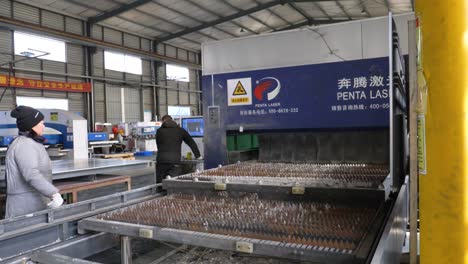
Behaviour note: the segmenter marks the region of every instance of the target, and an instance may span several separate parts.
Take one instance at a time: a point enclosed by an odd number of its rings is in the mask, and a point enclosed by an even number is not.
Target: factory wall
[[[93,48],[91,52],[91,73],[93,85],[93,92],[92,97],[85,93],[77,93],[13,88],[7,89],[0,104],[0,110],[10,110],[16,103],[16,96],[23,96],[65,98],[69,100],[69,110],[79,113],[90,120],[88,101],[94,105],[94,122],[107,122],[116,123],[124,120],[128,122],[143,120],[144,112],[150,112],[154,120],[156,114],[160,117],[167,113],[167,106],[175,104],[192,107],[192,114],[200,115],[200,92],[198,70],[190,69],[190,83],[165,80],[165,62],[155,62],[147,58],[142,58],[142,75],[137,75],[109,70],[105,70],[104,57],[104,48]],[[68,82],[82,82],[89,81],[86,59],[86,47],[68,40],[66,47],[66,63],[36,59],[25,60],[14,64],[15,70],[9,73],[14,76],[42,80],[48,80]],[[13,1],[0,1],[0,16],[83,36],[86,36],[86,24],[83,20],[36,7]],[[143,51],[150,52],[156,49],[157,53],[189,63],[200,64],[199,53],[164,44],[159,44],[155,47],[150,39],[98,25],[92,25],[90,32],[90,37],[97,40]],[[0,74],[9,74],[8,62],[25,58],[14,54],[13,28],[1,28],[0,33]],[[0,96],[3,92],[5,88],[0,88]],[[113,49],[116,52],[126,52]],[[124,102],[122,107],[122,98]]]

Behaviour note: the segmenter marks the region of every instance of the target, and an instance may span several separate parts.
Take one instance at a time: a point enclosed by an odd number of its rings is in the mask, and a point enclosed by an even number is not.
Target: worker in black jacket
[[[190,147],[196,158],[200,158],[201,156],[198,147],[193,139],[187,131],[177,125],[170,115],[166,115],[162,117],[163,124],[157,131],[156,140],[158,152],[157,155],[157,163],[156,167],[157,183],[160,183],[167,176],[178,176],[181,172],[180,164],[181,158],[181,145],[183,141]]]

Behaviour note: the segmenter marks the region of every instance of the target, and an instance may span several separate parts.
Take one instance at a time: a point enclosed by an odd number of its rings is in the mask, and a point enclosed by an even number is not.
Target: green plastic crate
[[[250,134],[240,134],[242,135],[237,135],[237,150],[245,150],[252,149],[252,135]]]
[[[258,136],[256,134],[252,134],[252,148],[257,148],[259,147],[258,140]]]
[[[227,136],[227,147],[228,151],[232,151],[236,150],[236,136],[234,135],[231,135]]]

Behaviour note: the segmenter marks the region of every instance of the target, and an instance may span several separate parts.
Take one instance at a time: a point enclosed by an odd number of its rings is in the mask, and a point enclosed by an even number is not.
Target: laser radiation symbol
[[[245,89],[240,81],[239,80],[234,90],[232,95],[247,95],[247,93]]]

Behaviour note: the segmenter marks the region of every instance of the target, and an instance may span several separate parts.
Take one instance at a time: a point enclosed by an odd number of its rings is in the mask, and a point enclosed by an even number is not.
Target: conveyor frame
[[[385,201],[382,196],[383,191],[353,191],[357,194],[367,195],[367,197],[363,196],[356,200],[350,201],[349,196],[343,195],[337,190],[331,194],[341,194],[340,198],[336,199],[331,195],[320,196],[327,190],[323,189],[316,189],[321,193],[315,194],[311,188],[310,191],[303,195],[293,195],[290,193],[269,193],[269,199],[311,201],[317,199],[329,198],[341,203],[345,202],[350,206],[358,205],[362,207],[362,202],[372,202],[380,205],[372,223],[364,236],[361,240],[358,247],[354,252],[306,245],[226,235],[203,232],[137,224],[108,220],[98,219],[99,215],[79,221],[78,228],[78,233],[86,233],[86,231],[93,231],[106,232],[123,236],[134,237],[139,237],[170,242],[210,248],[234,251],[239,251],[237,247],[238,243],[246,243],[250,246],[252,254],[291,259],[302,261],[315,261],[319,263],[366,263],[373,249],[374,243],[380,236],[381,228],[386,220],[391,201]],[[129,247],[127,240],[122,240],[122,250]],[[195,193],[207,193],[206,190],[198,189]],[[131,263],[128,257],[122,256],[122,260],[129,261],[124,263]],[[183,189],[182,193],[193,193],[187,189]],[[376,198],[380,196],[382,199]]]
[[[160,196],[156,189],[161,185],[157,184],[146,187],[76,203],[62,206],[56,209],[51,209],[0,221],[0,263],[9,263],[11,259],[30,254],[33,252],[48,246],[61,243],[77,236],[76,230],[78,220],[105,212],[123,207],[148,200]]]

